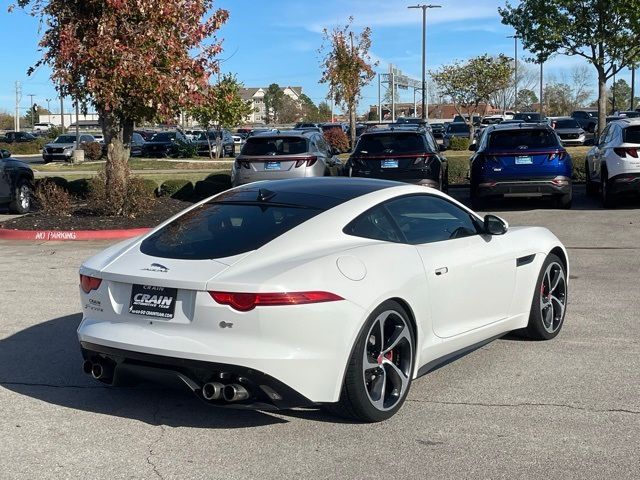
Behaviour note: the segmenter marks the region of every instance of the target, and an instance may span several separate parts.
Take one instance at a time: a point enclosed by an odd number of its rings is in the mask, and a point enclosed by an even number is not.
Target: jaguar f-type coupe
[[[458,355],[514,330],[534,339],[552,339],[563,326],[568,292],[568,256],[561,242],[546,228],[509,226],[493,214],[482,217],[436,189],[381,180],[333,177],[256,182],[221,193],[194,205],[143,236],[114,246],[87,260],[80,268],[80,293],[83,315],[78,331],[86,373],[107,384],[120,385],[142,380],[175,379],[210,404],[237,408],[280,409],[319,405],[362,421],[381,421],[394,415],[403,404],[413,380]]]

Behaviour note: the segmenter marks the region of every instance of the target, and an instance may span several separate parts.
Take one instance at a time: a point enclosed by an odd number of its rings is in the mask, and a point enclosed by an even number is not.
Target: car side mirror
[[[484,226],[485,232],[491,235],[502,235],[506,233],[508,229],[508,223],[496,215],[488,214],[484,218]]]
[[[471,143],[468,148],[469,151],[477,151],[477,144],[473,143]]]
[[[444,151],[448,150],[447,146],[444,144],[439,144],[439,148],[438,146],[440,152],[444,152]]]
[[[7,150],[2,149],[1,151],[0,149],[0,158],[5,159],[10,157],[11,155],[11,153]]]

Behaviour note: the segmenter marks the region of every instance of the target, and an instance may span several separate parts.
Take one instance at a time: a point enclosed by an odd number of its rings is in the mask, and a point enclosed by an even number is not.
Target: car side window
[[[440,150],[439,149],[431,132],[427,132],[425,135],[427,144],[429,149],[433,152],[436,153]]]
[[[321,135],[319,135],[315,138],[317,138],[317,143],[319,147],[323,152],[328,153],[329,153],[329,147],[327,143]]]
[[[403,241],[399,232],[390,217],[388,213],[382,205],[378,205],[358,217],[346,226],[343,231],[349,235],[366,238],[385,241],[398,243]]]
[[[437,242],[477,235],[477,230],[470,213],[443,198],[431,195],[413,195],[389,201],[385,205],[394,220],[399,227],[407,242],[414,245]]]

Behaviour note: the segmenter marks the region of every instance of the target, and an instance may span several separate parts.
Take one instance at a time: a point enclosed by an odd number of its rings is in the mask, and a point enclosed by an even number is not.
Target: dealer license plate
[[[516,165],[525,165],[532,164],[532,157],[530,156],[517,156],[515,160]]]
[[[280,162],[268,161],[270,162],[265,162],[265,170],[279,170],[281,169],[281,165]]]
[[[383,159],[381,164],[381,168],[398,168],[398,160],[394,159]]]
[[[177,292],[177,288],[170,288],[153,286],[137,285],[133,285],[132,290],[129,309],[129,313],[161,319],[172,319],[174,315]]]

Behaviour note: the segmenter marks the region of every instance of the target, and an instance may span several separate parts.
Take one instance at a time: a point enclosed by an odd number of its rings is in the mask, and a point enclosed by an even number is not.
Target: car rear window
[[[247,140],[241,152],[244,155],[279,155],[300,154],[308,151],[307,142],[306,138],[298,137],[252,137]]]
[[[640,126],[629,126],[623,130],[623,142],[628,143],[640,144]]]
[[[152,137],[151,141],[156,142],[161,142],[170,141],[176,138],[176,134],[172,132],[162,132],[156,134]]]
[[[447,132],[452,133],[469,133],[469,127],[466,123],[460,122],[456,122],[449,124],[447,127]]]
[[[504,149],[516,149],[521,146],[532,148],[559,147],[556,135],[552,132],[546,129],[524,129],[522,130],[514,130],[496,131],[490,134],[488,145],[489,148]]]
[[[572,119],[564,119],[560,120],[556,120],[555,123],[555,128],[565,129],[572,128],[580,128],[579,124],[576,120]]]
[[[426,146],[421,135],[414,132],[392,132],[394,133],[383,134],[363,135],[357,145],[355,154],[367,154],[371,155],[384,154],[404,154],[425,152]]]
[[[196,260],[223,258],[255,250],[288,231],[322,212],[322,209],[276,204],[267,204],[263,202],[239,203],[211,202],[202,205],[186,213],[150,236],[141,243],[140,249],[142,253],[155,257]]]

